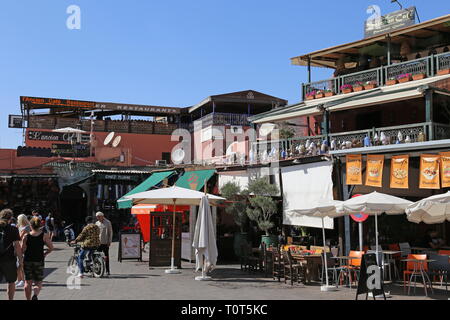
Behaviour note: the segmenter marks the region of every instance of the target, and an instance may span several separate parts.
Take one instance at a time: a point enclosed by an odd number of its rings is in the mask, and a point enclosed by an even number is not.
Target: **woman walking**
[[[44,262],[45,258],[53,249],[53,245],[49,235],[43,232],[40,218],[34,217],[30,222],[31,228],[31,232],[25,235],[22,241],[22,249],[24,253],[24,271],[26,283],[25,284],[25,295],[27,300],[38,300],[38,296],[42,288],[42,283],[44,276]],[[47,246],[48,250],[44,253],[44,244]],[[32,291],[34,292],[32,297]]]
[[[22,214],[18,216],[17,221],[17,226],[19,231],[20,241],[22,241],[25,235],[29,233],[31,230],[30,223],[26,215]],[[24,286],[24,279],[25,281],[23,266],[21,266],[18,270],[18,278],[16,284],[16,288],[19,288]]]

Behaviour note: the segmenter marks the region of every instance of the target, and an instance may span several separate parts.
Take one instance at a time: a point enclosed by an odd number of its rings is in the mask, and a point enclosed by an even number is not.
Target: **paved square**
[[[126,261],[119,263],[117,259],[118,244],[114,243],[111,248],[111,267],[112,275],[108,278],[99,279],[89,278],[81,279],[80,289],[68,289],[66,282],[70,276],[67,272],[67,262],[73,250],[63,243],[55,243],[56,250],[50,254],[46,262],[46,277],[44,281],[44,287],[39,297],[42,300],[125,300],[129,299],[142,300],[217,300],[321,300],[354,300],[356,290],[345,287],[339,288],[339,291],[330,293],[321,293],[318,284],[307,286],[297,284],[293,286],[265,278],[258,274],[253,275],[240,271],[239,265],[219,265],[212,275],[215,280],[210,282],[195,281],[194,264],[183,262],[182,273],[177,275],[168,275],[163,271],[167,268],[159,268],[149,269],[148,262]],[[410,299],[421,300],[425,298],[423,289],[419,286],[416,292],[417,296],[408,296],[404,294],[401,285],[397,285],[390,289],[393,294],[392,300],[403,299]],[[428,299],[447,299],[444,288],[435,288],[435,295]],[[6,299],[6,286],[3,282],[0,286],[0,300]],[[16,293],[16,300],[24,300],[23,289],[19,289]],[[359,298],[364,300],[364,295]]]

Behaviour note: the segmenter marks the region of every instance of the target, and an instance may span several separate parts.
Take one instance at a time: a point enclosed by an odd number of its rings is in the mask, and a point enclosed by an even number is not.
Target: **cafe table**
[[[427,287],[429,284],[431,291],[432,295],[433,293],[432,283],[431,281],[428,275],[428,274],[424,268],[424,265],[427,263],[433,262],[436,260],[426,259],[402,259],[401,261],[406,263],[411,262],[413,263],[413,269],[408,285],[408,295],[410,294],[411,282],[414,276],[415,279],[419,274],[422,278],[424,286],[425,294],[427,296],[428,296],[427,291]],[[414,282],[414,294],[416,290],[416,282]],[[406,266],[404,270],[407,270]]]
[[[382,252],[385,257],[386,255],[386,260],[384,261],[387,261],[389,275],[389,279],[392,283],[392,279],[391,264],[395,265],[394,266],[394,277],[396,274],[399,279],[399,276],[400,278],[398,269],[394,259],[393,256],[402,253],[402,251],[388,250],[383,250]]]
[[[291,255],[294,260],[306,263],[306,283],[310,284],[312,280],[317,281],[319,281],[319,273],[318,271],[320,266],[322,262],[322,255],[318,254],[301,254],[291,253]]]

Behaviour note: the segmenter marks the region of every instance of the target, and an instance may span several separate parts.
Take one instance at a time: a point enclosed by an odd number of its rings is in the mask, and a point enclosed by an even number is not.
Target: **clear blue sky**
[[[195,104],[210,95],[252,89],[287,99],[291,104],[300,100],[300,84],[306,81],[306,68],[290,65],[289,58],[312,51],[363,38],[363,22],[367,19],[366,8],[372,4],[380,5],[383,14],[399,8],[388,0],[324,0],[320,1],[214,0],[69,0],[2,0],[0,6],[0,107],[2,111],[0,122],[0,148],[15,148],[22,143],[22,130],[7,129],[7,114],[20,114],[19,99],[20,95],[172,106],[187,106]],[[422,21],[450,13],[450,0],[401,0],[404,6],[416,5]],[[81,8],[81,30],[70,30],[66,28],[67,7],[74,4]],[[313,69],[313,81],[329,77],[330,71]]]

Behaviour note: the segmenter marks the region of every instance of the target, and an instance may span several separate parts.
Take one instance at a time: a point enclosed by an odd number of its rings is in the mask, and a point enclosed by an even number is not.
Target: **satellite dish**
[[[263,136],[267,136],[274,130],[275,126],[275,124],[269,123],[266,123],[262,124],[259,130],[260,135]]]
[[[107,146],[113,139],[115,134],[116,133],[112,132],[108,134],[104,141],[104,146]]]
[[[226,155],[229,156],[237,153],[238,143],[239,142],[234,142],[227,148]]]
[[[122,137],[121,136],[117,136],[114,140],[112,144],[113,149],[114,148],[118,147],[122,139]]]
[[[172,161],[175,163],[182,163],[185,157],[185,151],[182,149],[176,149],[172,154]]]

